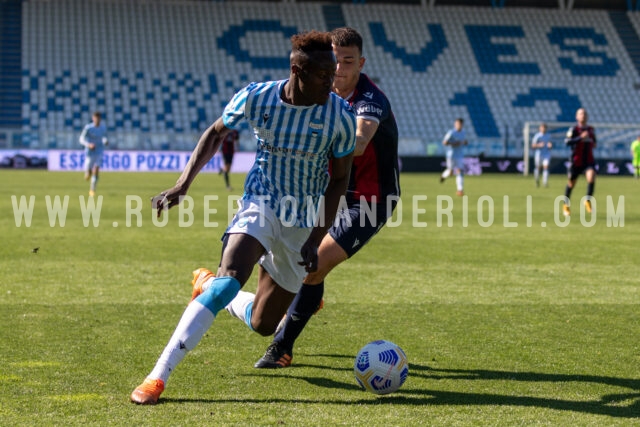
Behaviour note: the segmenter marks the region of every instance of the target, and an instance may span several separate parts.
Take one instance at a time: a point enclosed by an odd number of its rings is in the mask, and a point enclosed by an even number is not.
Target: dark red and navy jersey
[[[239,134],[237,130],[230,130],[225,137],[222,142],[221,151],[223,155],[233,155],[235,151],[235,144],[239,137]]]
[[[400,196],[398,157],[398,129],[389,101],[385,95],[369,78],[366,74],[361,73],[359,80],[353,93],[347,100],[354,110],[356,117],[377,122],[378,127],[374,135],[361,156],[354,156],[349,185],[346,195],[348,203],[359,201],[362,195],[369,203],[374,195],[377,203],[386,203],[386,197],[390,195]]]
[[[595,129],[590,126],[584,126],[576,125],[568,130],[565,140],[565,142],[572,150],[571,158],[572,166],[577,167],[594,166],[595,162],[593,151],[596,145]],[[584,138],[581,135],[584,131],[588,131],[588,136]]]

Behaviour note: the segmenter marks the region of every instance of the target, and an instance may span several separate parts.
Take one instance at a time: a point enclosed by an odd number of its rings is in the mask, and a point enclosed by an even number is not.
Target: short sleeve
[[[337,158],[343,157],[349,155],[355,150],[356,140],[356,117],[351,107],[344,101],[340,110],[341,114],[341,125],[340,130],[337,134],[333,147],[333,156]]]
[[[226,106],[222,115],[223,122],[226,127],[233,129],[237,127],[239,122],[245,117],[245,110],[250,93],[254,84],[252,83],[235,94]]]

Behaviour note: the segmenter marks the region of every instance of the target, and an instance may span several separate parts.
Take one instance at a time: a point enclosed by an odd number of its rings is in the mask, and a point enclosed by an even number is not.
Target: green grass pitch
[[[176,182],[177,174],[102,173],[98,188],[102,202],[98,225],[81,212],[89,187],[80,174],[0,170],[3,189],[0,199],[2,237],[0,247],[0,424],[5,425],[398,425],[576,425],[589,426],[640,424],[640,182],[631,178],[601,177],[597,181],[595,215],[581,215],[580,202],[587,184],[581,176],[572,198],[573,216],[565,224],[556,199],[564,193],[565,177],[552,175],[549,188],[535,188],[532,178],[509,175],[467,176],[465,198],[456,197],[453,179],[439,185],[436,174],[402,174],[402,206],[392,222],[358,254],[335,270],[326,281],[325,308],[314,317],[297,344],[292,368],[265,372],[251,367],[271,341],[254,333],[222,311],[198,347],[176,368],[157,407],[141,407],[129,403],[129,394],[151,370],[189,300],[191,271],[199,266],[216,267],[229,208],[222,178],[215,174],[200,175],[192,187],[193,217],[172,210],[166,226],[154,225],[148,198]],[[405,349],[410,365],[409,379],[397,393],[379,397],[359,390],[353,377],[353,360],[360,347],[374,339],[390,339]],[[65,225],[49,220],[46,196],[69,196]],[[31,221],[14,215],[21,196],[34,197]],[[237,189],[244,176],[231,175]],[[206,194],[219,196],[217,200],[203,201]],[[253,277],[246,290],[256,289]]]

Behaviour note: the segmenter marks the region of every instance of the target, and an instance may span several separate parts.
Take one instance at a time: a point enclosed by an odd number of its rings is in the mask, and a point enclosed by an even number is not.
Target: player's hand
[[[151,198],[152,208],[157,210],[157,217],[159,218],[161,215],[163,210],[167,210],[177,205],[181,202],[182,198],[186,193],[182,191],[176,187],[168,189]]]
[[[318,265],[318,244],[311,239],[308,239],[303,245],[300,252],[302,257],[302,261],[297,264],[304,266],[306,273],[312,273],[317,271]]]
[[[95,144],[93,143],[89,143],[88,146],[89,150],[94,150],[95,148]]]

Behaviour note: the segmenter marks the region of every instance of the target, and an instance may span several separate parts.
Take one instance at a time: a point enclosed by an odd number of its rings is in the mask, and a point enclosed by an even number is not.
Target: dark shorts
[[[577,179],[580,175],[590,168],[595,170],[595,164],[590,164],[578,166],[577,166],[573,164],[572,163],[569,169],[569,179],[573,181],[573,180]]]
[[[336,220],[328,232],[331,236],[343,249],[350,258],[359,251],[384,225],[392,214],[397,202],[393,201],[390,205],[390,210],[388,213],[386,203],[378,203],[372,206],[356,203],[348,205],[348,209],[341,212],[336,216]]]
[[[223,156],[223,161],[225,165],[231,165],[233,160],[234,154],[235,153],[223,153],[222,158]]]

